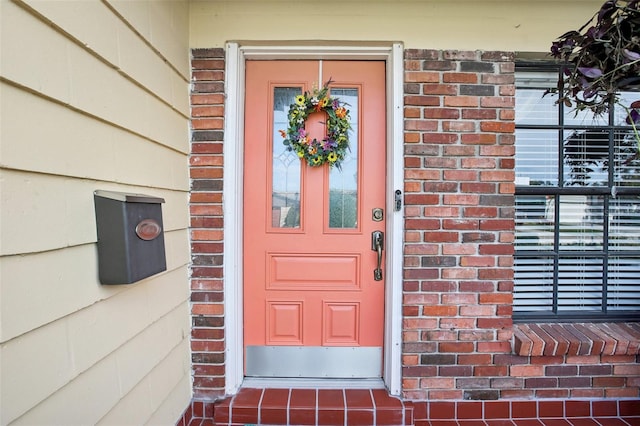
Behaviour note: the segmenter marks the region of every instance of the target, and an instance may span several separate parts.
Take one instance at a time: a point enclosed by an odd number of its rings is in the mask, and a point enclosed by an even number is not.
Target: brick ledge
[[[625,323],[554,323],[532,324],[514,324],[514,350],[517,355],[526,356],[594,355],[635,355],[640,353],[640,323],[629,322]]]

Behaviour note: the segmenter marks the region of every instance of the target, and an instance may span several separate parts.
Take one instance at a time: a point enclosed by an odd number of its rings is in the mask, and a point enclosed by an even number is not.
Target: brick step
[[[236,395],[217,402],[214,407],[214,421],[216,425],[245,425],[250,424],[283,425],[413,425],[413,408],[411,404],[406,404],[398,398],[391,396],[383,389],[318,389],[242,388]]]

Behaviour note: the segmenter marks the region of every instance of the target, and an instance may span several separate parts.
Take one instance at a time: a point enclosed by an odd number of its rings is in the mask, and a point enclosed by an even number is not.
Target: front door
[[[381,377],[384,310],[384,288],[385,172],[386,125],[385,120],[385,63],[372,61],[247,61],[246,68],[244,171],[244,218],[243,243],[245,375],[261,377],[360,378]],[[285,147],[281,133],[290,129],[289,110],[298,95],[320,89],[330,80],[329,97],[338,99],[350,116],[349,148],[339,167],[326,164],[313,166]],[[327,137],[327,111],[311,112],[303,123],[308,139],[321,141]]]

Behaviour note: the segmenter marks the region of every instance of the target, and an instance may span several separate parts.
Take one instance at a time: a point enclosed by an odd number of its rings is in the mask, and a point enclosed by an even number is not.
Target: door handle
[[[381,267],[382,257],[382,253],[384,242],[384,233],[381,231],[372,231],[372,250],[377,252],[377,266],[374,272],[374,281],[382,281],[382,271]]]

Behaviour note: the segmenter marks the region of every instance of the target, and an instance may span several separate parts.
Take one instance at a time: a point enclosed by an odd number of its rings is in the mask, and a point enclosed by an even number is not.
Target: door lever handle
[[[374,281],[382,281],[382,271],[381,267],[382,257],[382,253],[384,242],[384,233],[381,231],[372,231],[372,250],[377,252],[377,266],[374,272]]]

